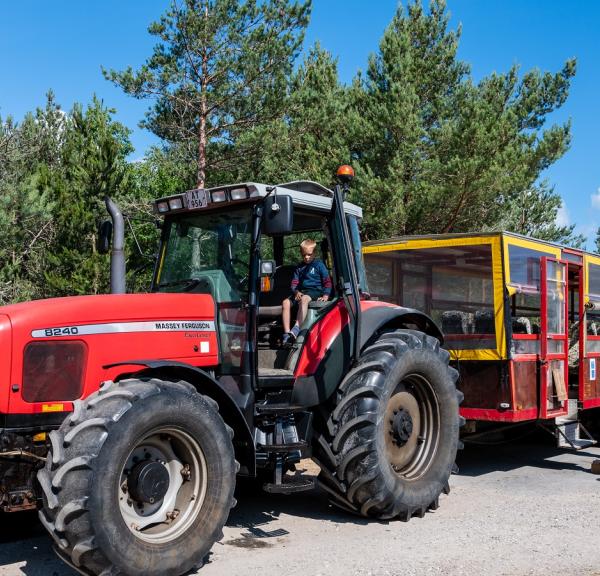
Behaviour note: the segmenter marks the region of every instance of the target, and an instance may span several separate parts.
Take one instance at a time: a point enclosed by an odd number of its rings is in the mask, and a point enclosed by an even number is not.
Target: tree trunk
[[[202,54],[201,100],[200,121],[198,139],[198,152],[197,175],[197,188],[204,188],[206,183],[206,155],[207,137],[206,133],[207,119],[207,88],[208,66],[208,54],[205,47]],[[208,3],[204,7],[204,11],[205,23],[208,19]]]

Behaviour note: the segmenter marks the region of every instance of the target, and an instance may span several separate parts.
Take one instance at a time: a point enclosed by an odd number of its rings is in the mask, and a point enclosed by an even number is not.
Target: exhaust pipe
[[[110,270],[110,292],[113,294],[124,294],[126,291],[125,281],[126,273],[124,247],[124,219],[121,211],[118,205],[105,195],[105,205],[111,217],[113,226],[111,259]]]

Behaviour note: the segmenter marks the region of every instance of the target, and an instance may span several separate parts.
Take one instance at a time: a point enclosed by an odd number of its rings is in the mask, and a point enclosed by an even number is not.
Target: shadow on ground
[[[598,458],[598,452],[585,450],[575,451],[566,450],[556,447],[554,440],[543,432],[534,431],[523,437],[487,444],[482,441],[472,444],[465,440],[465,448],[458,453],[457,460],[460,475],[475,477],[499,471],[509,471],[524,467],[529,467],[545,469],[582,471],[590,473],[590,458]]]
[[[26,576],[76,576],[76,573],[57,558],[52,549],[52,541],[38,519],[37,512],[8,513],[0,513],[0,573],[4,572],[1,566],[17,565],[21,573]]]

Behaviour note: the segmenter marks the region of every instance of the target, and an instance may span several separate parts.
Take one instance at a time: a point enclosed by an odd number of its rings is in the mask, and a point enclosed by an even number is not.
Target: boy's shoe
[[[291,345],[295,339],[295,336],[290,332],[288,332],[283,334],[282,341],[282,346],[285,347]]]
[[[290,333],[293,337],[295,339],[297,338],[300,332],[300,326],[297,324],[291,329]]]

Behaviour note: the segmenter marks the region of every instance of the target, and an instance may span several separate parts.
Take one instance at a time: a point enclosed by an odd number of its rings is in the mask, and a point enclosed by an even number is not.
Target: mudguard
[[[317,325],[313,326],[300,356],[295,373],[295,381],[291,400],[294,405],[308,407],[317,405],[328,399],[335,391],[350,367],[353,347],[353,333],[350,329],[348,314],[342,303],[338,303]],[[361,351],[382,328],[415,328],[436,338],[443,344],[443,336],[441,331],[429,316],[416,310],[378,301],[362,301],[362,321],[360,335],[360,345]]]
[[[377,306],[373,306],[363,310],[361,333],[361,351],[369,340],[383,327],[398,328],[406,328],[412,325],[422,332],[435,337],[443,344],[444,340],[442,332],[432,319],[427,315],[415,309],[385,304]]]

